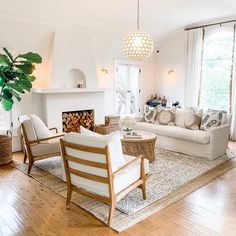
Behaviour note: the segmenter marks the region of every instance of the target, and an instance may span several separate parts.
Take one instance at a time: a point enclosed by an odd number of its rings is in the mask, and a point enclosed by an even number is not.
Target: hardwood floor
[[[107,227],[101,222],[85,211],[71,203],[71,210],[66,210],[65,205],[65,199],[61,197],[52,191],[44,187],[39,183],[8,164],[7,166],[0,167],[0,235],[27,235],[79,235],[94,236],[92,235],[104,236],[117,235],[117,233]],[[138,236],[166,236],[170,235],[179,236],[203,236],[207,235],[214,236],[236,236],[236,167],[190,195],[141,222],[129,229],[121,233],[122,236],[129,236],[133,235]],[[229,143],[232,150],[236,152],[236,143]],[[14,157],[19,159],[19,154]]]

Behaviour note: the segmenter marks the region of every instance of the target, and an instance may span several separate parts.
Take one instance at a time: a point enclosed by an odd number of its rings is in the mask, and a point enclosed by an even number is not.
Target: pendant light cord
[[[140,14],[140,10],[139,7],[140,9],[140,4],[139,0],[137,0],[137,28],[139,31],[139,22]]]

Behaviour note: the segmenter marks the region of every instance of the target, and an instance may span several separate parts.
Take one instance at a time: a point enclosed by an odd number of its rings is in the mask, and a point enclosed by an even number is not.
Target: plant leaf
[[[12,93],[10,89],[6,87],[4,87],[4,89],[2,91],[3,96],[8,99],[11,99],[12,97]]]
[[[13,90],[11,91],[13,96],[19,101],[21,100],[21,99],[18,93]]]
[[[27,76],[30,81],[32,82],[36,80],[36,77],[34,76]]]
[[[11,63],[7,56],[2,54],[0,54],[0,65],[11,65]]]
[[[22,79],[18,81],[18,85],[19,85],[24,89],[28,91],[30,91],[30,90],[32,87],[32,83],[28,80],[27,80]]]
[[[11,54],[4,46],[3,50],[11,61],[14,62],[13,56]]]
[[[24,89],[18,84],[18,81],[13,82],[15,83],[8,83],[5,85],[21,93],[24,93]]]
[[[33,64],[31,62],[27,62],[27,61],[21,64],[15,66],[22,71],[24,73],[28,75],[32,74],[33,72],[33,68],[34,70]]]
[[[35,53],[30,52],[25,54],[21,54],[17,57],[19,58],[23,58],[33,63],[42,63],[42,59],[40,55],[36,53]]]
[[[4,97],[3,96],[1,102],[4,109],[4,110],[9,111],[13,108],[12,107],[13,103],[14,103],[12,99],[8,99]]]

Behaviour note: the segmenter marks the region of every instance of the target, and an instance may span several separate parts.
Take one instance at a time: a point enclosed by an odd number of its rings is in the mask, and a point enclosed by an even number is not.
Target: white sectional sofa
[[[226,150],[228,146],[228,142],[230,129],[230,125],[228,123],[217,127],[213,127],[206,131],[200,130],[192,130],[176,126],[172,126],[155,124],[150,123],[142,122],[142,117],[136,117],[137,122],[134,128],[135,130],[139,130],[151,132],[157,134],[157,140],[156,144],[158,147],[199,157],[208,158],[206,159],[212,160],[226,153]]]

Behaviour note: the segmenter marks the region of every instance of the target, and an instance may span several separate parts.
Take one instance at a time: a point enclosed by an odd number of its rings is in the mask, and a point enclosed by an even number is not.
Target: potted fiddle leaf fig
[[[26,91],[30,91],[32,87],[32,82],[37,78],[33,74],[35,68],[35,64],[38,64],[42,62],[42,59],[40,55],[36,53],[29,52],[25,54],[20,54],[14,58],[10,52],[5,48],[3,48],[4,54],[0,54],[0,101],[4,110],[9,111],[12,109],[14,102],[14,98],[20,102],[21,98],[20,94],[24,94]]]

